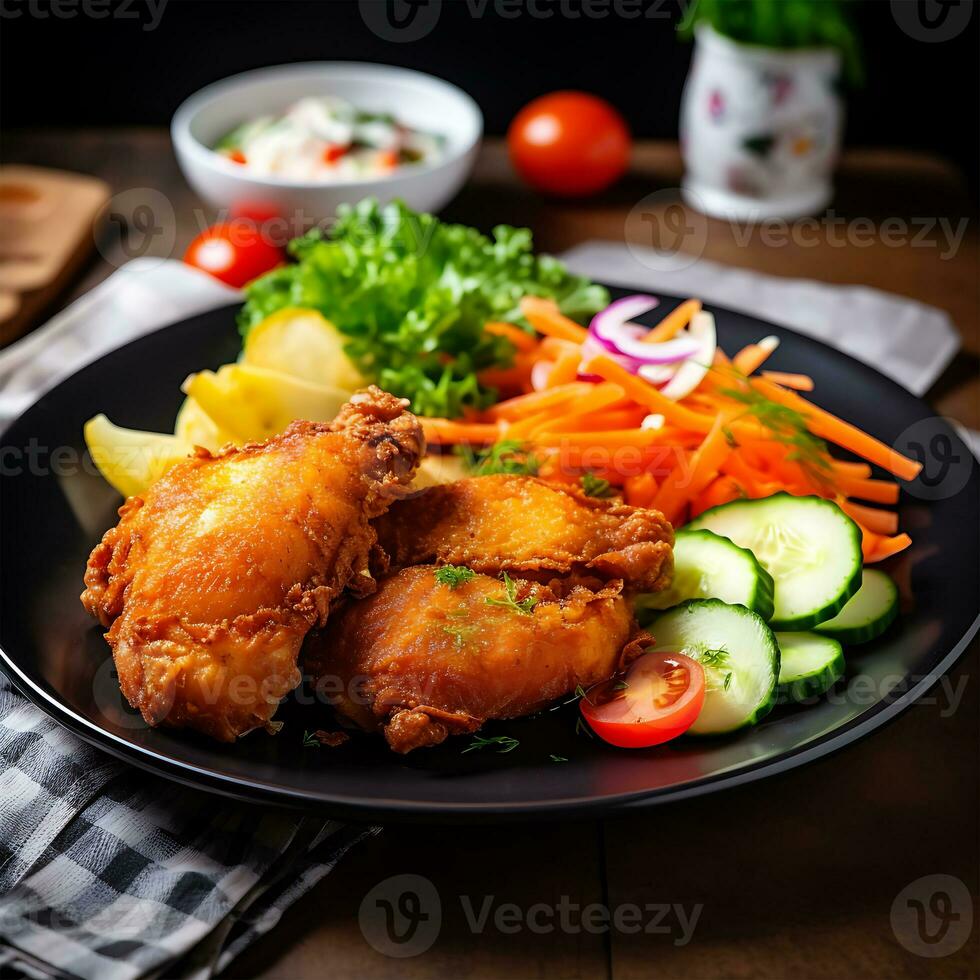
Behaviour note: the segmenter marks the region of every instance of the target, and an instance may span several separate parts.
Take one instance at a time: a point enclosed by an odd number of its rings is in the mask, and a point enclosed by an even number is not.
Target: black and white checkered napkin
[[[222,969],[253,941],[273,927],[286,909],[332,869],[349,847],[374,830],[294,813],[229,802],[138,772],[85,745],[23,699],[0,673],[0,976],[15,973],[33,977],[74,976],[96,980],[131,980],[138,977],[200,978]]]

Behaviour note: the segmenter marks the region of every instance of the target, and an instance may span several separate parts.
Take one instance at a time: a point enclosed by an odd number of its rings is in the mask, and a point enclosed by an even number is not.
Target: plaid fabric
[[[164,973],[168,977],[205,977],[224,967],[253,941],[276,925],[284,910],[327,874],[351,845],[377,829],[350,826],[295,813],[229,802],[138,772],[90,748],[22,699],[0,672],[0,976],[13,971],[29,977],[73,976],[98,980],[125,980]]]

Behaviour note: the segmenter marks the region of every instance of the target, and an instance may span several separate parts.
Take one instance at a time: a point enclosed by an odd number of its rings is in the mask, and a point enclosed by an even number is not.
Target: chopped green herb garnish
[[[551,761],[556,763],[560,763],[569,762],[568,758],[560,755],[551,754],[549,757]]]
[[[580,483],[584,493],[588,496],[598,498],[608,498],[612,493],[611,485],[608,480],[596,476],[592,472],[587,472],[580,477]]]
[[[591,702],[586,691],[581,684],[577,684],[573,694],[578,698],[587,701]]]
[[[579,735],[583,734],[590,738],[594,738],[593,733],[585,723],[581,717],[578,717],[576,721],[575,734]]]
[[[433,574],[436,581],[440,584],[448,587],[453,590],[475,577],[476,573],[468,567],[451,565],[446,565],[436,568]]]
[[[792,449],[787,458],[800,463],[815,480],[826,483],[828,473],[831,469],[830,457],[827,445],[823,440],[811,434],[808,429],[806,416],[802,413],[766,398],[747,384],[743,387],[722,389],[721,393],[729,398],[746,406],[745,411],[740,417],[750,416],[768,430],[772,439]]]
[[[530,596],[518,602],[516,598],[517,592],[517,584],[505,571],[501,573],[506,593],[505,598],[497,599],[488,597],[484,600],[487,605],[503,607],[525,615],[531,615],[534,608],[537,604],[538,600]]]
[[[312,747],[319,748],[321,744],[315,733],[308,730],[305,730],[303,734],[303,747]]]
[[[542,461],[530,453],[524,443],[517,440],[501,440],[486,449],[475,451],[469,446],[460,447],[460,451],[471,472],[475,475],[482,476],[499,474],[537,476]]]
[[[519,740],[513,738],[508,736],[496,736],[487,738],[475,736],[473,740],[469,746],[462,750],[462,755],[474,751],[481,751],[488,748],[495,747],[496,752],[501,753],[509,753],[519,746]]]
[[[462,649],[465,645],[468,639],[477,628],[473,626],[452,626],[446,625],[441,628],[447,634],[453,636],[457,649]]]
[[[727,665],[729,656],[728,652],[723,647],[719,648],[711,648],[704,644],[694,644],[689,651],[689,655],[700,663],[703,667],[716,668],[720,668]]]
[[[613,690],[618,691],[624,690],[628,689],[629,685],[626,680],[620,680],[613,685]]]
[[[733,676],[733,672],[729,671],[726,675],[724,681],[724,688],[727,692],[731,683]]]

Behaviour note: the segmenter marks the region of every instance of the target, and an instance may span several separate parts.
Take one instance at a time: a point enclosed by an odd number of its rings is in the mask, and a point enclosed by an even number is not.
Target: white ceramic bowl
[[[473,99],[452,84],[420,72],[390,66],[352,62],[324,62],[276,66],[251,71],[213,83],[190,97],[177,109],[170,130],[179,164],[192,188],[210,204],[223,209],[253,203],[272,207],[293,223],[309,225],[331,218],[340,203],[353,203],[371,195],[383,203],[399,197],[415,210],[434,211],[446,204],[464,183],[474,163],[483,129],[482,114]],[[210,149],[222,136],[244,121],[263,114],[281,112],[304,95],[337,94],[363,111],[388,112],[409,126],[445,137],[444,155],[436,162],[402,167],[386,175],[353,181],[315,182],[255,175]]]

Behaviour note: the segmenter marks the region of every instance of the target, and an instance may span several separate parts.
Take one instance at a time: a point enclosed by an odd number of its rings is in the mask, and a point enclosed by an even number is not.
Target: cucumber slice
[[[803,702],[824,694],[844,674],[845,664],[841,643],[834,639],[809,632],[778,632],[776,638],[780,651],[780,667],[778,681],[778,699],[780,703]]]
[[[864,569],[861,588],[834,618],[819,624],[818,632],[832,637],[841,643],[848,645],[867,643],[882,634],[897,617],[899,606],[899,596],[897,586],[885,573],[875,569]]]
[[[689,733],[705,735],[726,733],[756,723],[770,711],[775,701],[779,667],[779,651],[774,635],[762,618],[744,606],[727,604],[718,599],[694,599],[656,615],[650,627],[655,637],[654,650],[681,652],[699,661],[705,670],[707,690],[704,706]]]
[[[691,598],[717,598],[729,604],[741,604],[768,620],[773,613],[773,579],[751,552],[738,546],[728,539],[706,530],[684,530],[677,533],[674,548],[674,573],[672,587],[662,592],[637,596],[635,609],[641,622],[654,610],[664,610]]]
[[[835,616],[860,586],[862,565],[861,534],[856,524],[833,502],[816,496],[796,497],[784,492],[767,498],[734,501],[706,511],[688,525],[688,529],[707,529],[728,538],[741,547],[749,549],[774,579],[774,611],[771,622],[773,629],[797,631],[809,629]]]

